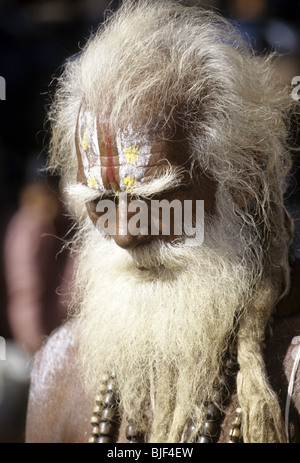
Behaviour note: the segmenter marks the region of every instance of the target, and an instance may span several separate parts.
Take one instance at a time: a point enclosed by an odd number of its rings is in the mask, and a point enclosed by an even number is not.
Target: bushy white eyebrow
[[[128,192],[136,196],[145,198],[149,198],[154,195],[173,189],[181,185],[182,181],[182,170],[174,168],[169,168],[161,177],[153,179],[146,183],[137,183],[126,192]]]
[[[156,194],[176,188],[182,184],[182,171],[179,169],[169,168],[161,177],[152,179],[147,183],[137,183],[123,192],[146,199],[151,197]],[[83,183],[78,182],[76,183],[67,185],[64,189],[64,193],[72,197],[75,201],[82,202],[89,202],[97,199],[100,200],[105,195],[110,194],[115,195],[119,193],[112,190],[107,190],[95,189],[83,184]]]
[[[79,182],[78,182],[74,184],[70,184],[64,188],[64,193],[65,193],[69,196],[70,196],[75,200],[82,202],[87,202],[92,201],[98,199],[100,200],[103,195],[109,193],[106,191],[101,190],[97,189],[94,189],[90,187]]]

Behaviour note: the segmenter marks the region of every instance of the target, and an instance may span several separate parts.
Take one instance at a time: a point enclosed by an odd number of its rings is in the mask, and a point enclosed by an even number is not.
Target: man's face
[[[131,127],[115,134],[110,133],[108,127],[100,123],[85,109],[81,109],[76,132],[76,148],[78,160],[78,171],[77,180],[88,188],[99,192],[99,196],[95,200],[87,202],[88,214],[95,225],[99,226],[99,219],[103,217],[104,211],[99,205],[99,200],[110,200],[115,213],[108,217],[115,225],[114,232],[110,233],[117,245],[125,249],[133,249],[142,244],[148,244],[158,239],[168,242],[180,239],[178,230],[182,230],[181,237],[186,229],[184,222],[188,218],[185,214],[186,203],[189,203],[190,209],[186,213],[190,213],[190,225],[194,226],[198,200],[204,201],[205,215],[213,215],[215,210],[215,182],[201,171],[199,166],[195,165],[193,179],[190,174],[191,162],[188,146],[182,131],[177,131],[171,140],[166,140],[146,133],[141,135],[136,133]],[[146,222],[139,221],[139,231],[133,234],[131,226],[137,209],[133,212],[132,205],[137,199],[142,202],[146,209]],[[169,207],[169,215],[154,213],[154,204],[166,199],[168,206],[175,200],[180,209],[173,209]],[[171,223],[164,229],[167,218]]]
[[[128,416],[133,412],[132,397],[137,397],[134,420],[142,423],[148,411],[149,395],[155,398],[153,429],[158,429],[166,415],[172,417],[179,411],[178,427],[183,429],[188,415],[198,414],[205,402],[214,397],[216,379],[220,372],[220,362],[237,318],[252,296],[257,271],[247,247],[248,229],[240,214],[235,214],[231,203],[216,193],[216,182],[204,174],[199,165],[191,167],[191,153],[184,134],[178,129],[168,141],[145,132],[139,133],[130,127],[113,133],[86,112],[81,111],[77,127],[76,142],[78,161],[78,181],[82,185],[74,185],[73,203],[85,198],[89,215],[96,227],[89,221],[80,230],[80,252],[78,256],[76,282],[76,307],[80,307],[78,322],[80,329],[80,361],[87,390],[92,394],[98,386],[97,381],[103,371],[116,370],[122,407]],[[153,200],[179,201],[185,210],[185,201],[205,201],[205,238],[202,245],[190,245],[186,236],[142,234],[131,234],[129,227],[132,213],[129,209],[136,196],[148,203],[148,215],[153,216]],[[110,239],[102,238],[97,229],[102,213],[97,210],[99,203],[106,199],[113,201],[118,226]],[[164,224],[162,219],[157,226],[162,232]],[[199,398],[199,393],[203,388],[206,393]],[[128,199],[123,205],[123,193]]]

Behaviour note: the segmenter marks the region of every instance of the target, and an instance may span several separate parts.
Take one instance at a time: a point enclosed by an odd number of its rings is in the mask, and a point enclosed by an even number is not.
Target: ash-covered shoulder
[[[27,412],[26,433],[26,441],[38,443],[47,442],[62,442],[66,420],[70,412],[70,403],[71,397],[75,394],[74,389],[77,387],[78,379],[76,375],[76,360],[77,345],[76,326],[74,322],[67,322],[51,334],[35,357],[35,359],[32,371]]]
[[[53,332],[46,340],[41,348],[35,356],[31,379],[32,383],[34,382],[38,383],[41,388],[49,388],[56,384],[58,376],[66,376],[68,371],[74,363],[69,360],[76,358],[77,345],[76,326],[73,321],[68,321]]]
[[[284,368],[289,385],[289,394],[291,394],[295,406],[298,411],[299,417],[300,419],[300,313],[299,315],[293,316],[291,321],[289,323],[291,332],[289,345],[284,359]]]

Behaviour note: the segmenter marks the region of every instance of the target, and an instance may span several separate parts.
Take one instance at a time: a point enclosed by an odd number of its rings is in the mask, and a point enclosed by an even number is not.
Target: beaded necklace
[[[221,429],[221,425],[224,415],[221,411],[228,402],[234,391],[238,369],[236,345],[233,334],[227,353],[225,356],[223,372],[214,390],[213,402],[206,402],[206,419],[200,432],[195,441],[197,443],[215,443],[219,440]],[[111,443],[116,441],[119,427],[121,423],[121,416],[117,404],[117,399],[115,373],[113,372],[109,375],[104,375],[100,382],[99,393],[96,397],[96,402],[91,419],[92,429],[89,443]],[[242,443],[242,408],[238,405],[235,410],[234,417],[230,427],[228,443]],[[137,430],[129,418],[127,420],[126,437],[129,443],[145,443],[144,435]],[[272,336],[273,332],[272,327],[274,320],[272,315],[269,319],[266,329],[265,338],[262,346],[264,350],[268,341]],[[190,437],[196,427],[191,423],[185,426],[182,436],[182,442],[190,442]],[[217,407],[215,403],[221,404],[221,407]]]
[[[117,398],[115,376],[114,372],[109,375],[104,375],[101,380],[99,388],[99,392],[95,400],[96,401],[91,420],[92,429],[89,443],[111,443],[116,441],[119,425],[120,427],[121,417],[117,404]],[[235,384],[235,379],[238,368],[235,354],[232,354],[225,362],[224,371],[214,389],[213,397],[213,402],[206,402],[205,422],[195,442],[200,443],[214,443],[218,441],[220,435],[222,419],[225,417],[220,408],[215,405],[216,402],[223,407],[229,400],[233,392]],[[230,429],[229,438],[229,443],[237,443],[241,442],[241,408],[237,407],[235,411],[235,416]],[[126,437],[129,443],[144,443],[145,441],[143,434],[139,432],[130,418],[127,420]],[[196,427],[191,423],[186,425],[183,432],[183,442],[191,442],[190,438]]]

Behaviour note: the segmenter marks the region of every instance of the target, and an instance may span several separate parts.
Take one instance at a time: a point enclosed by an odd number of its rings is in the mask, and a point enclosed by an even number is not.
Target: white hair
[[[239,214],[241,210],[263,224],[264,229],[283,243],[286,239],[284,230],[283,195],[287,170],[290,166],[290,158],[286,146],[288,116],[293,103],[290,95],[277,82],[273,59],[258,57],[244,45],[231,25],[214,13],[195,7],[187,7],[176,1],[130,1],[125,1],[117,13],[99,28],[98,32],[92,36],[78,58],[68,62],[60,81],[50,116],[53,131],[50,168],[61,172],[65,182],[75,183],[77,168],[74,134],[79,108],[83,101],[102,120],[109,120],[111,132],[133,125],[136,131],[147,128],[163,137],[171,136],[177,125],[182,126],[192,158],[200,162],[202,168],[217,180],[220,195],[236,199],[233,205]]]

